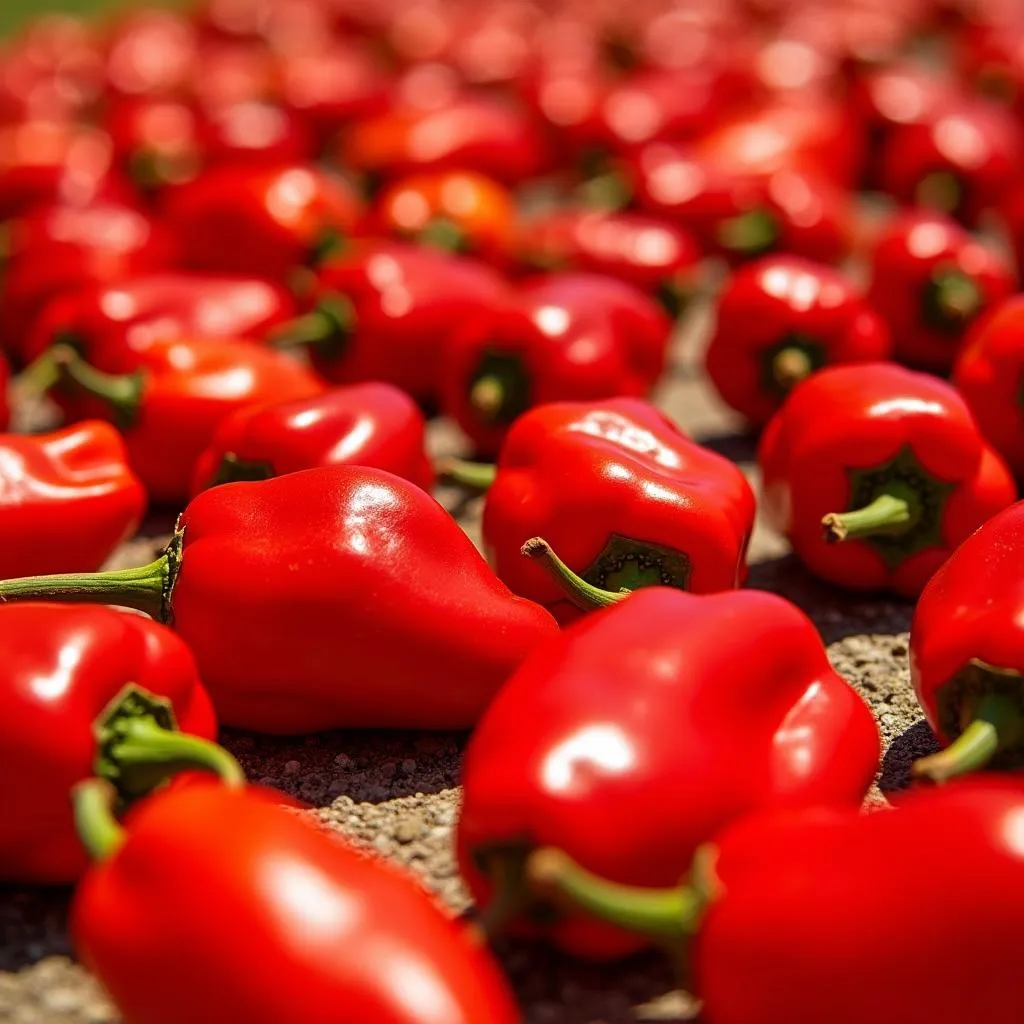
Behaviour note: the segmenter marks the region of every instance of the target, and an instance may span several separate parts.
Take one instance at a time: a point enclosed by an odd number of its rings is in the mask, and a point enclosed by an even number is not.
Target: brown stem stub
[[[549,847],[539,849],[531,853],[527,859],[525,873],[530,885],[539,891],[548,891],[554,887],[566,868],[571,862],[567,855],[560,849]]]
[[[824,516],[821,523],[824,539],[830,543],[837,543],[846,540],[848,532],[839,514],[835,513],[831,513]]]
[[[549,544],[541,537],[535,537],[526,541],[521,548],[521,554],[527,557],[534,559],[546,557],[552,554],[552,550]]]

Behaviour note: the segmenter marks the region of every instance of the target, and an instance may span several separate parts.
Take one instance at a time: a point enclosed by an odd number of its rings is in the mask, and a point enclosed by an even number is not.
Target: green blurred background
[[[134,6],[142,6],[143,0],[0,0],[0,36],[8,34],[30,18],[53,12],[90,13],[103,13]],[[182,6],[189,0],[144,0],[148,5]]]

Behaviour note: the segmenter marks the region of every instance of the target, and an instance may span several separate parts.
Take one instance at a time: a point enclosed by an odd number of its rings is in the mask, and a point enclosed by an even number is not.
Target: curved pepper
[[[421,488],[381,470],[335,465],[261,481],[214,488],[194,498],[180,518],[175,537],[165,554],[147,567],[103,574],[0,581],[0,597],[8,601],[43,597],[119,604],[144,610],[173,625],[192,650],[222,722],[262,733],[296,735],[333,728],[457,729],[472,726],[510,673],[535,647],[558,633],[547,611],[512,594],[493,574],[456,522]]]
[[[547,275],[523,284],[505,305],[454,333],[445,351],[442,385],[442,406],[484,455],[498,450],[512,422],[533,406],[561,401],[597,401],[616,396],[645,397],[663,372],[672,322],[653,300],[628,284],[598,274],[568,273]]]
[[[424,451],[425,419],[419,408],[405,392],[384,383],[368,383],[334,389],[311,398],[240,410],[222,422],[209,445],[197,461],[193,481],[193,494],[220,483],[268,478],[318,466],[341,464],[367,466],[387,471],[415,483],[429,493],[434,483],[434,471]]]
[[[85,783],[74,792],[80,829],[95,861],[76,890],[70,928],[77,953],[102,982],[125,1018],[136,1024],[178,1024],[185,1020],[244,1020],[249,1024],[333,1024],[342,1019],[391,1024],[516,1024],[521,1019],[501,973],[488,954],[438,908],[416,880],[251,791],[202,784],[160,793],[146,801],[123,828],[115,821],[97,784]],[[180,971],[173,986],[159,984],[170,962]]]
[[[576,624],[526,662],[500,692],[470,740],[465,758],[457,850],[465,876],[491,927],[518,912],[522,929],[543,930],[563,948],[586,957],[606,958],[634,952],[645,941],[579,916],[553,918],[539,913],[523,873],[525,859],[534,846],[557,845],[590,869],[624,884],[671,885],[685,874],[696,850],[731,821],[756,809],[837,804],[858,808],[876,772],[879,755],[878,732],[869,708],[832,668],[817,631],[803,613],[780,597],[755,590],[699,597],[664,588],[649,588]]]
[[[1024,816],[1024,789],[1017,780],[991,779],[907,796],[893,813],[860,814],[854,809],[820,809],[753,815],[727,830],[702,852],[687,883],[675,889],[625,888],[589,874],[557,851],[542,851],[530,865],[534,883],[558,908],[580,908],[634,930],[663,945],[685,967],[702,1002],[702,1013],[716,1024],[810,1024],[900,1024],[905,1021],[953,1024],[966,1020],[1010,1022],[1017,1018],[1024,987],[1013,951],[1024,904],[1024,855],[1013,828]]]
[[[894,364],[865,364],[824,369],[796,389],[764,432],[758,453],[763,485],[763,509],[772,525],[789,537],[798,556],[815,575],[853,589],[889,588],[905,596],[915,596],[954,549],[980,525],[1015,499],[1016,485],[1001,458],[985,442],[964,401],[950,385],[930,375],[912,372]]]
[[[940,214],[922,211],[907,213],[895,219],[879,240],[872,257],[872,278],[867,297],[875,310],[888,322],[893,338],[896,358],[911,365],[939,373],[949,373],[966,332],[989,305],[995,305],[1015,290],[1016,277],[1009,265],[995,250],[979,241],[953,221]]]
[[[65,883],[75,880],[86,867],[86,857],[75,834],[68,794],[72,785],[96,773],[114,783],[123,804],[152,790],[173,768],[204,767],[240,782],[243,775],[229,755],[210,743],[217,731],[212,708],[186,645],[168,629],[141,616],[109,608],[26,604],[0,607],[0,645],[5,650],[0,701],[0,745],[3,751],[0,791],[5,813],[0,831],[0,879],[6,882]]]
[[[797,383],[822,368],[835,363],[857,363],[881,361],[890,357],[892,344],[888,328],[875,311],[859,297],[846,277],[836,270],[794,257],[782,255],[765,257],[735,271],[718,301],[716,329],[705,355],[706,371],[722,399],[754,425],[762,425],[771,417]]]
[[[128,466],[125,445],[116,430],[105,422],[85,421],[47,435],[0,435],[0,578],[37,574],[96,571],[122,542],[132,536],[146,508],[147,496],[142,484]]]

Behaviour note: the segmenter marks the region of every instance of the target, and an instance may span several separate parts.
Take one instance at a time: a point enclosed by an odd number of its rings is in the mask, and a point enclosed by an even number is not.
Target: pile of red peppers
[[[0,648],[0,884],[72,886],[71,944],[130,1024],[514,1024],[524,1018],[491,940],[509,934],[599,962],[662,947],[712,1024],[1017,1024],[1024,998],[1017,954],[1024,915],[1024,470],[1024,7],[992,0],[642,0],[624,5],[541,0],[200,0],[179,10],[139,6],[102,20],[37,16],[0,47]],[[219,728],[288,737],[339,730],[459,731],[467,736],[454,855],[475,907],[455,920],[406,872],[322,828],[294,801],[253,781],[219,740]],[[907,654],[911,685],[936,742],[888,813],[862,813],[884,755],[878,725],[858,690],[832,666],[813,611],[748,583],[747,551],[756,524],[774,531],[821,586],[916,603]],[[677,377],[701,378],[734,419],[739,445],[690,436],[661,407]],[[479,547],[451,509],[470,501],[483,510]],[[150,562],[132,564],[124,542],[158,534]]]

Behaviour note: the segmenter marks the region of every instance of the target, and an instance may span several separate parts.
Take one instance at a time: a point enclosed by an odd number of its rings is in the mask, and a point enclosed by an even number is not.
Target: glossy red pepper
[[[179,95],[186,90],[192,77],[205,71],[199,61],[199,42],[194,24],[182,14],[169,10],[152,7],[143,7],[125,13],[113,28],[108,41],[106,61],[107,84],[114,96],[163,98]]]
[[[809,375],[831,364],[881,361],[889,358],[893,349],[890,333],[883,320],[855,291],[848,279],[837,270],[795,257],[781,255],[764,257],[735,271],[718,300],[716,327],[705,356],[706,371],[722,399],[754,425],[762,425],[774,414],[795,385]]]
[[[122,169],[141,191],[153,192],[169,184],[178,184],[193,180],[203,167],[203,148],[200,139],[200,119],[195,110],[184,101],[170,97],[132,97],[115,102],[107,108],[104,124],[111,137]]]
[[[436,404],[445,372],[444,351],[448,338],[465,324],[479,322],[506,299],[508,286],[493,269],[474,260],[400,242],[356,240],[330,259],[319,270],[312,297],[314,312],[276,333],[281,343],[307,345],[315,368],[327,379],[338,384],[386,380],[425,402]]]
[[[196,64],[203,72],[192,77],[189,83],[189,93],[201,112],[208,113],[225,110],[237,104],[278,99],[278,61],[275,53],[263,43],[252,41],[237,41],[203,40]]]
[[[527,660],[501,691],[470,740],[465,759],[457,847],[463,873],[492,927],[517,911],[522,929],[543,930],[560,946],[576,954],[602,959],[630,953],[646,941],[577,915],[541,922],[522,876],[526,855],[537,846],[557,845],[590,869],[623,884],[671,885],[685,874],[696,850],[734,819],[761,808],[842,805],[858,809],[878,767],[879,736],[870,710],[831,666],[817,630],[801,611],[778,596],[754,590],[700,597],[664,588],[648,588],[564,631],[558,640]]]
[[[160,782],[170,759],[221,772],[229,778],[242,778],[231,757],[208,742],[216,736],[216,723],[210,700],[197,675],[194,659],[183,642],[168,629],[141,616],[109,608],[27,603],[0,607],[0,641],[5,651],[0,721],[5,770],[0,775],[0,796],[6,809],[0,833],[0,877],[6,882],[69,883],[86,869],[86,856],[75,834],[68,794],[72,785],[96,773],[112,782],[125,802],[148,792]]]
[[[317,154],[313,135],[302,121],[284,106],[264,100],[249,100],[211,111],[200,123],[199,138],[209,167],[231,166],[239,169],[264,167],[274,169],[286,164],[299,164],[313,159]]]
[[[10,416],[8,397],[9,369],[7,361],[1,353],[0,356],[0,429],[5,429],[8,427]]]
[[[49,597],[135,606],[171,623],[192,650],[222,722],[263,733],[296,735],[333,728],[457,729],[473,725],[504,681],[530,651],[558,633],[553,619],[541,607],[512,595],[491,571],[458,525],[432,497],[413,484],[380,470],[334,464],[267,480],[213,488],[196,497],[183,513],[168,551],[148,567],[76,577],[38,577],[0,582],[0,594],[6,601]]]
[[[193,494],[217,484],[242,480],[258,480],[319,466],[338,464],[359,465],[384,470],[411,481],[430,493],[434,482],[433,467],[424,450],[426,420],[411,396],[387,383],[367,383],[333,389],[311,398],[240,410],[223,421],[197,463],[193,478]]]
[[[311,397],[324,388],[308,369],[280,354],[247,342],[215,339],[157,341],[137,355],[136,369],[133,373],[111,374],[97,369],[67,346],[57,346],[50,357],[56,382],[70,410],[78,408],[116,423],[124,434],[129,461],[154,502],[180,503],[187,499],[197,459],[206,448],[222,421],[238,410],[252,406]]]
[[[1016,1018],[1024,987],[1011,951],[1024,904],[1021,897],[1024,860],[1015,827],[1024,815],[1024,788],[1017,779],[997,778],[909,795],[890,813],[861,814],[855,809],[818,808],[750,816],[724,832],[694,865],[690,881],[677,889],[657,890],[617,886],[588,874],[556,851],[539,853],[530,868],[535,883],[559,909],[578,908],[635,930],[668,947],[684,965],[702,1001],[702,1014],[717,1024],[796,1024],[922,1021],[945,1024],[971,1019],[1009,1022]],[[891,955],[880,961],[878,951],[884,947]],[[973,884],[962,884],[965,870]]]
[[[880,238],[873,254],[868,301],[886,321],[892,333],[896,358],[913,366],[939,373],[949,373],[967,331],[988,306],[995,305],[1015,290],[1016,276],[1004,258],[993,248],[977,240],[955,222],[938,213],[917,210],[897,217]]]
[[[95,863],[82,880],[72,907],[71,929],[76,952],[101,981],[124,1016],[135,1024],[178,1024],[185,1019],[244,1019],[251,1024],[334,1024],[340,1011],[352,1020],[399,1024],[516,1024],[521,1019],[498,966],[433,901],[416,880],[251,791],[201,784],[157,794],[140,806],[124,828],[117,823],[95,782],[76,789],[77,817]],[[171,961],[179,966],[176,982],[163,991],[154,983]]]
[[[815,575],[853,589],[891,589],[906,596],[916,595],[953,550],[981,524],[1016,498],[1016,486],[1005,464],[984,439],[961,396],[945,381],[889,363],[828,368],[799,385],[764,432],[758,453],[763,485],[762,509],[774,527],[788,535],[798,556]]]
[[[142,484],[129,467],[124,444],[114,427],[98,421],[85,421],[49,434],[28,436],[13,434],[0,435],[0,530],[5,539],[0,552],[0,578],[38,574],[96,571],[122,542],[132,536],[146,508],[147,496]]]
[[[513,421],[532,406],[560,401],[597,401],[614,396],[643,397],[653,388],[664,366],[672,322],[656,302],[628,284],[598,274],[570,273],[547,275],[523,284],[506,304],[454,334],[446,349],[441,404],[483,454],[495,453]]]
[[[547,606],[562,622],[575,618],[572,599],[543,566],[521,556],[522,546],[533,537],[544,536],[568,566],[590,584],[608,590],[663,584],[703,593],[734,588],[746,577],[745,551],[753,528],[755,501],[750,486],[736,464],[688,439],[670,419],[645,401],[623,398],[597,403],[554,403],[536,407],[519,418],[508,433],[494,468],[454,462],[447,470],[457,480],[488,484],[482,524],[485,549],[500,578],[515,592]]]

